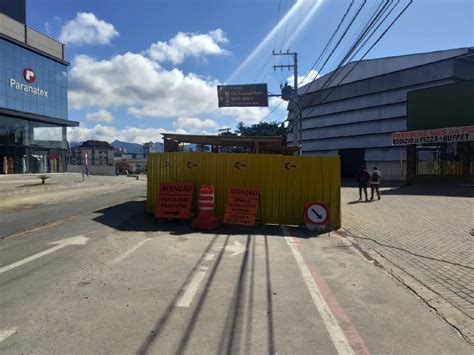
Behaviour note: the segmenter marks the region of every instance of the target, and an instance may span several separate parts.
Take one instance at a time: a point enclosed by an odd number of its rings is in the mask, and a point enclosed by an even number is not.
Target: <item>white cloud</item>
[[[113,25],[97,18],[93,13],[78,12],[76,18],[67,22],[62,28],[60,32],[59,39],[62,42],[66,44],[85,44],[89,45],[98,44],[109,44],[113,38],[117,37],[119,34],[116,30]]]
[[[170,62],[175,65],[182,63],[186,57],[200,57],[208,55],[219,55],[228,54],[228,51],[221,48],[219,44],[227,43],[228,41],[222,29],[216,29],[205,34],[189,33],[178,32],[173,38],[166,42],[159,41],[151,45],[149,49],[145,52],[151,60],[161,63]]]
[[[143,129],[135,127],[130,127],[120,130],[114,127],[98,124],[90,129],[84,125],[72,128],[68,128],[68,141],[80,142],[91,139],[106,141],[110,143],[115,140],[119,140],[134,143],[142,144],[149,141],[158,142],[162,142],[162,137],[161,133],[168,131],[162,128],[149,128]]]
[[[242,122],[245,124],[254,124],[259,122],[271,111],[266,107],[227,107],[219,109],[223,115],[234,116],[236,122]]]
[[[192,116],[204,112],[210,112],[217,108],[217,93],[216,88],[217,82],[206,80],[194,74],[185,74],[177,68],[166,70],[141,54],[127,52],[113,57],[108,60],[97,60],[85,55],[78,56],[74,59],[69,75],[69,88],[68,95],[70,104],[73,108],[92,107],[111,107],[126,106],[130,115],[137,117],[165,117]]]
[[[319,72],[313,69],[311,69],[308,73],[304,75],[298,76],[298,86],[301,87],[307,84],[320,77],[320,76]],[[294,76],[289,76],[291,77],[288,77],[287,81],[289,85],[293,86]]]
[[[109,123],[113,122],[114,118],[111,112],[103,109],[100,110],[95,112],[89,113],[86,114],[86,118],[89,120],[93,121]]]
[[[208,128],[217,128],[218,126],[217,122],[213,120],[209,119],[191,118],[179,117],[173,124],[174,127],[179,130],[184,130],[188,132],[197,133],[201,133]]]
[[[146,53],[135,53],[127,52],[107,59],[99,60],[86,55],[79,55],[74,58],[69,74],[68,91],[69,104],[73,108],[78,109],[89,108],[102,109],[114,107],[123,107],[130,116],[141,118],[147,117],[172,119],[182,117],[174,124],[177,129],[195,130],[218,127],[214,126],[202,127],[203,123],[209,125],[209,121],[203,120],[201,116],[232,118],[237,122],[241,121],[247,124],[257,123],[270,112],[269,108],[263,107],[225,108],[218,109],[217,94],[217,86],[219,82],[211,78],[199,76],[192,73],[186,73],[176,68],[168,69],[164,68],[157,62],[149,58]],[[184,122],[190,123],[189,119],[185,122],[183,118],[199,118],[199,122],[195,121],[188,127],[184,127]],[[214,38],[225,38],[222,31],[212,31]],[[279,103],[279,98],[270,98],[270,109]],[[281,114],[280,110],[284,110],[286,105],[282,104],[275,114]],[[272,118],[279,119],[272,114]],[[174,43],[171,39],[168,43]]]

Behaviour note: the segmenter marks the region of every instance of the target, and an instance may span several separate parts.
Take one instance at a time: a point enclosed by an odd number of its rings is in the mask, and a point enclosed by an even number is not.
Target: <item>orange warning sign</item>
[[[258,189],[254,188],[231,186],[228,191],[227,199],[225,208],[224,219],[224,223],[231,224],[251,225],[255,224],[255,220],[257,209],[259,193]]]
[[[186,219],[190,218],[192,202],[193,187],[193,183],[189,182],[168,183],[160,183],[160,188],[158,196],[155,214],[155,218],[175,218]]]

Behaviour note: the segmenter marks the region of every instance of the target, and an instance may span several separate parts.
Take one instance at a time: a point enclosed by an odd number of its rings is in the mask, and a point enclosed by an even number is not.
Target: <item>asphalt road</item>
[[[89,188],[82,188],[67,190],[63,190],[22,196],[22,195],[10,197],[0,202],[0,239],[35,228],[53,223],[85,213],[90,212],[102,207],[128,201],[136,197],[142,197],[146,196],[145,185],[146,187],[146,181],[134,181],[134,182],[122,185],[100,186]]]
[[[364,258],[343,239],[332,234],[310,238],[307,232],[275,226],[255,229],[225,227],[212,233],[199,233],[182,224],[164,223],[154,226],[152,217],[144,213],[144,187],[130,186],[117,197],[116,192],[75,200],[75,204],[84,208],[67,214],[68,218],[0,241],[0,354],[32,353],[37,354],[132,354],[167,354],[174,353],[207,354],[235,353],[248,354],[344,354],[393,353],[416,354],[471,354],[473,349],[450,327],[410,292]],[[48,205],[48,215],[61,216],[68,203],[64,202]],[[99,209],[113,202],[123,201],[116,206]],[[21,215],[31,210],[18,209],[15,214]]]

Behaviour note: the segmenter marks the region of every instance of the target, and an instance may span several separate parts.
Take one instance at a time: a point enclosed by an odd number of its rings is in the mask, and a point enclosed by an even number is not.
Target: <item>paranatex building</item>
[[[26,26],[25,0],[18,1],[1,1],[0,6],[0,165],[2,174],[20,173],[61,172],[66,170],[67,137],[65,129],[69,126],[79,126],[78,122],[68,120],[67,93],[67,63],[64,58],[64,45]]]
[[[299,89],[299,100],[302,116],[302,155],[339,155],[341,159],[341,174],[343,178],[353,178],[361,164],[366,164],[370,170],[374,165],[381,170],[385,179],[397,180],[446,176],[472,181],[474,173],[474,48],[461,48],[432,52],[351,62],[337,71],[326,74]],[[299,110],[290,101],[289,108],[290,123]],[[293,134],[288,135],[288,145],[293,145]]]

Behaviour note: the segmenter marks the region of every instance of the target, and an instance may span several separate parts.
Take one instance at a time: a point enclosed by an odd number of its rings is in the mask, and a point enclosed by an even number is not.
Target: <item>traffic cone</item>
[[[211,185],[202,185],[200,188],[199,199],[198,212],[197,216],[192,223],[192,227],[198,229],[212,230],[218,228],[220,224],[214,213],[214,187]]]

